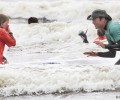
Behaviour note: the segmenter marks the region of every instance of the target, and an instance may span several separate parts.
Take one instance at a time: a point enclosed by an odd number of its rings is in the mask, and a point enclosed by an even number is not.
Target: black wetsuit
[[[108,45],[107,44],[106,49],[110,50],[107,52],[99,52],[98,51],[97,56],[109,58],[114,58],[116,55],[116,51],[120,51],[120,39],[117,43],[117,44]],[[120,58],[115,64],[115,65],[119,65],[120,63]]]
[[[116,55],[116,51],[120,51],[120,39],[116,40],[118,41],[116,43],[114,39],[114,42],[112,39],[109,39],[110,44],[105,45],[105,48],[109,50],[108,52],[99,52],[98,51],[97,56],[109,58],[114,58]],[[108,26],[109,21],[108,21],[105,26],[104,30],[105,30],[109,31],[109,33],[112,38],[115,39],[115,35],[114,37],[112,33],[112,36],[110,33],[112,32],[113,33],[113,29],[110,29],[109,24]],[[118,34],[120,34],[120,26],[119,28],[118,24],[113,24],[116,25],[117,25],[117,27],[115,26],[111,26],[111,28],[116,28],[117,31],[116,32],[118,32]],[[120,59],[114,64],[116,65],[120,64]],[[106,35],[105,32],[104,35]],[[115,30],[114,32],[115,34]],[[119,35],[117,36],[119,37]],[[107,38],[107,40],[108,40],[108,39]]]

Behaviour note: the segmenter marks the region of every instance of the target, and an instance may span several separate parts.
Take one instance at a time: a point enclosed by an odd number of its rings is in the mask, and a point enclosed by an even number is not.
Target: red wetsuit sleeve
[[[17,45],[16,44],[16,40],[4,29],[0,29],[0,41],[7,45],[9,47]]]

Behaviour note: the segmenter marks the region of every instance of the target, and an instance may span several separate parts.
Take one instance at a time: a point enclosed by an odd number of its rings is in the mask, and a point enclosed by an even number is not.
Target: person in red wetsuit
[[[3,64],[7,62],[4,62],[4,58],[5,58],[3,55],[5,45],[9,46],[7,47],[15,46],[16,45],[16,41],[14,37],[13,38],[13,34],[10,30],[9,25],[9,17],[3,14],[0,14],[0,64]]]

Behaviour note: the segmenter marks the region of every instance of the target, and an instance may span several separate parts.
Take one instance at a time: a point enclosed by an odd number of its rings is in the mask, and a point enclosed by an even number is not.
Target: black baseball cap
[[[93,11],[92,14],[87,17],[87,20],[92,20],[96,18],[101,18],[99,17],[104,18],[105,18],[109,20],[112,20],[111,16],[107,14],[107,12],[105,10],[97,9]]]

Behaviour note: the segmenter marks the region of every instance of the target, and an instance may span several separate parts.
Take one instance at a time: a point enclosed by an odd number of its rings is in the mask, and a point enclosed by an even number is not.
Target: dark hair
[[[108,21],[112,20],[106,17],[97,17],[101,20],[103,18],[104,18]],[[95,19],[94,17],[93,19]]]
[[[104,36],[104,30],[99,30],[98,28],[97,33],[97,34],[99,37]]]
[[[5,21],[9,21],[9,17],[3,14],[0,14],[0,27]]]
[[[35,17],[30,17],[28,20],[28,24],[34,23],[38,23],[38,19]]]

